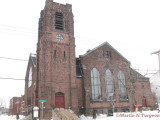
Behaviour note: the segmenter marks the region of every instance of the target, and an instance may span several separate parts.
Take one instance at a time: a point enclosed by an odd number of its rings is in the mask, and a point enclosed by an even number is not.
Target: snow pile
[[[0,115],[0,120],[17,120],[16,117],[16,115],[13,115],[9,116],[5,114],[1,114],[3,115]],[[22,119],[26,116],[21,115],[19,115],[19,119]]]
[[[10,116],[3,114],[1,115],[0,116],[0,120],[16,120],[16,116]]]
[[[80,120],[89,120],[83,115],[81,115],[80,118]]]
[[[19,115],[20,120],[21,119],[25,118],[25,116],[21,115]]]

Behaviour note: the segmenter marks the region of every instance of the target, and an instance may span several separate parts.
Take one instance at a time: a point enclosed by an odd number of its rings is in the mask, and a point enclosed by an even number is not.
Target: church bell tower
[[[77,108],[77,96],[76,75],[75,50],[74,26],[74,25],[72,9],[72,5],[68,4],[65,4],[67,5],[57,3],[52,0],[46,0],[45,6],[41,13],[39,21],[38,41],[37,48],[37,100],[47,100],[47,102],[43,104],[46,109],[46,113],[47,112],[51,114],[51,110],[55,108],[62,108],[69,109],[69,108],[73,109]],[[38,103],[38,106],[40,106],[40,103]]]

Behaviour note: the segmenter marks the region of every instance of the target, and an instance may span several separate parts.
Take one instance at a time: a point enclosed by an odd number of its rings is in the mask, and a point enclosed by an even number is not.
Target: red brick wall
[[[24,97],[14,97],[10,100],[10,104],[9,113],[11,115],[22,114],[22,110],[23,110],[22,106],[24,106],[22,104],[24,100]]]
[[[151,92],[150,85],[149,81],[145,81],[139,82],[141,81],[135,83],[135,94],[136,104],[141,106],[142,104],[142,99],[146,98],[144,99],[146,99],[147,107],[154,107],[156,104],[155,105],[156,101],[152,93]]]
[[[41,13],[41,15],[39,23],[39,38],[37,46],[37,76],[38,84],[37,82],[38,88],[38,99],[41,100],[47,100],[47,102],[43,104],[46,109],[44,109],[45,113],[46,113],[44,117],[48,119],[51,115],[51,111],[55,106],[55,94],[59,92],[64,93],[65,99],[65,107],[67,110],[70,106],[73,109],[77,109],[78,105],[77,94],[76,73],[75,52],[75,43],[73,25],[73,21],[72,6],[68,4],[64,5],[57,3],[53,2],[52,4],[52,2],[48,4],[47,3],[44,9]],[[56,30],[54,25],[54,20],[55,12],[62,12],[64,21],[64,31]],[[60,34],[63,36],[63,40],[59,42],[56,38],[56,34]],[[37,106],[41,106],[40,102]],[[55,54],[55,50],[56,52],[56,57]],[[65,58],[64,55],[64,51],[65,53]]]
[[[114,102],[115,108],[116,109],[117,107],[117,111],[121,111],[122,110],[120,109],[125,107],[131,110],[131,109],[134,110],[134,105],[137,104],[142,104],[142,99],[143,95],[145,97],[147,102],[147,106],[153,107],[155,103],[155,99],[154,99],[150,89],[150,85],[149,81],[145,77],[134,71],[134,74],[132,74],[132,70],[133,71],[130,67],[130,63],[113,48],[107,43],[105,43],[95,49],[84,55],[80,57],[81,63],[81,65],[83,69],[83,77],[85,93],[84,92],[85,97],[83,98],[85,98],[84,103],[87,110],[87,108],[91,111],[88,111],[90,114],[93,109],[108,111],[107,110],[112,108],[110,102],[106,101],[106,97],[105,74],[106,69],[110,69],[112,73],[114,81],[115,92],[116,96],[116,101]],[[97,68],[100,74],[101,87],[102,93],[102,101],[97,101],[99,102],[92,101],[91,86],[91,71],[94,67]],[[129,100],[125,102],[120,101],[119,98],[118,77],[117,79],[118,72],[119,70],[123,71],[125,75],[126,84],[128,97]],[[103,52],[104,51],[111,51],[111,56],[110,58],[106,57],[104,57]],[[141,87],[142,83],[144,86],[143,90]],[[141,82],[137,80],[142,80],[142,82]]]
[[[24,110],[26,115],[27,114],[29,110],[30,112],[32,111],[32,107],[35,106],[37,106],[36,101],[37,103],[36,94],[36,88],[37,84],[36,73],[36,66],[34,65],[31,56],[32,58],[32,53],[29,58],[28,66],[27,68],[25,82],[25,89],[24,104],[24,108],[23,112]],[[28,87],[29,75],[30,68],[32,68],[32,83],[30,87]]]
[[[84,93],[83,80],[82,78],[76,78],[76,82],[78,91],[77,97],[78,95],[78,106],[79,108],[83,108],[84,106]]]
[[[83,66],[83,75],[84,75],[83,79],[84,83],[84,88],[86,89],[86,93],[88,97],[85,97],[85,107],[91,109],[95,108],[100,109],[104,109],[104,111],[107,111],[106,108],[110,108],[110,102],[107,102],[106,100],[107,96],[106,95],[105,77],[105,71],[108,69],[110,69],[113,75],[114,79],[115,90],[116,98],[115,107],[119,108],[124,106],[129,108],[129,101],[124,102],[120,102],[119,99],[118,80],[117,75],[119,70],[121,70],[124,72],[126,80],[126,85],[128,86],[130,82],[128,79],[129,73],[129,63],[121,56],[116,52],[107,44],[107,43],[99,47],[90,53],[84,56],[82,56],[80,57],[82,68]],[[94,67],[97,68],[100,74],[101,87],[102,91],[102,101],[100,102],[95,102],[91,100],[91,80],[90,75],[91,71]],[[104,57],[103,55],[103,51],[111,51],[111,58]]]

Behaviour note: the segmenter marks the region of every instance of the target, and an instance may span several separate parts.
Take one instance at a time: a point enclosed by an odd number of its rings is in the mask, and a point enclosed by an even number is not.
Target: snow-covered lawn
[[[86,117],[82,115],[81,118],[81,120],[109,120],[107,119],[112,120],[160,120],[160,113],[157,112],[159,111],[142,111],[144,112],[130,113],[115,113],[114,116],[107,117],[106,115],[100,115],[96,118],[98,119],[92,119],[92,117]],[[16,120],[16,116],[15,115],[13,116],[4,115],[0,115],[0,120]],[[24,116],[20,116],[20,119],[24,118],[22,117]]]
[[[12,116],[4,115],[0,115],[0,120],[16,120],[16,116]]]
[[[144,111],[141,113],[139,112],[135,113],[115,113],[114,116],[107,117],[106,115],[99,115],[96,120],[108,120],[106,119],[113,120],[160,120],[160,113],[157,112],[159,111]],[[91,118],[93,117],[89,117],[81,116],[81,120],[95,120]]]
[[[16,115],[12,115],[10,116],[3,114],[4,115],[0,115],[0,120],[17,120],[16,117]],[[20,119],[25,118],[23,116],[19,116]]]

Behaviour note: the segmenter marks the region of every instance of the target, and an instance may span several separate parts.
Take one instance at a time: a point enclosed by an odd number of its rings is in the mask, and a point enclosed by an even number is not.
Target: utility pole
[[[160,70],[160,50],[156,51],[150,54],[157,54],[158,55],[159,65],[159,72]]]

